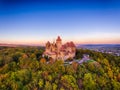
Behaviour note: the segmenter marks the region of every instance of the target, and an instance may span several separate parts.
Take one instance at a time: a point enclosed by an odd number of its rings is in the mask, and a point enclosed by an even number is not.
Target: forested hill
[[[85,62],[81,64],[74,62],[70,65],[71,64],[66,65],[60,60],[54,62],[50,57],[50,59],[41,57],[44,50],[44,48],[38,47],[19,47],[11,48],[7,47],[7,48],[2,47],[0,50],[0,90],[120,90],[120,57],[98,52],[88,50],[78,49],[77,50],[75,59],[80,60],[81,60],[83,54],[89,54],[90,58],[95,61],[93,61]],[[49,62],[49,63],[46,62],[50,61]]]

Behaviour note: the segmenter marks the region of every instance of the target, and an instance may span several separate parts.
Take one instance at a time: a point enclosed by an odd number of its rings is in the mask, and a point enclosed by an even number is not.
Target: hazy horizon
[[[19,44],[41,45],[46,45],[44,44],[48,41],[52,42],[56,39],[58,35],[62,37],[63,43],[64,43],[68,41],[72,41],[76,44],[120,44],[120,1],[116,0],[78,0],[80,1],[74,0],[76,1],[70,0],[71,1],[65,0],[66,1],[60,0],[57,1],[53,0],[44,0],[46,1],[40,0],[42,1],[34,0],[36,1],[30,0],[31,1],[25,0],[17,0],[19,1],[11,0],[12,1],[5,0],[1,0],[0,3],[0,43]]]

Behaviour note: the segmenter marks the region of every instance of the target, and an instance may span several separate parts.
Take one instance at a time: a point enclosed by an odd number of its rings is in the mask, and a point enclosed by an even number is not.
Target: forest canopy
[[[120,90],[120,57],[111,55],[109,54],[102,53],[89,50],[77,49],[75,59],[80,60],[81,60],[83,54],[89,54],[90,58],[95,61],[87,62],[85,62],[81,64],[77,64],[79,63],[73,61],[73,63],[71,64],[65,65],[63,61],[62,60],[58,60],[54,62],[53,62],[52,58],[42,57],[42,54],[44,50],[44,48],[40,47],[16,47],[12,48],[8,47],[0,47],[0,90]]]

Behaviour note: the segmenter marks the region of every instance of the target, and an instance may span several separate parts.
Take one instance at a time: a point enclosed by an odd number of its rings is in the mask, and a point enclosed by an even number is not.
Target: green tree
[[[50,82],[48,81],[46,81],[45,84],[44,90],[52,90],[52,86]]]
[[[76,79],[71,75],[64,75],[62,76],[60,81],[64,88],[65,87],[67,89],[78,89],[78,87]]]
[[[39,80],[38,84],[40,88],[43,88],[44,84],[44,80],[43,79],[39,79]]]
[[[96,89],[96,84],[92,77],[92,74],[90,73],[88,73],[84,75],[83,86],[84,84],[84,89],[87,90],[96,90],[97,88]]]

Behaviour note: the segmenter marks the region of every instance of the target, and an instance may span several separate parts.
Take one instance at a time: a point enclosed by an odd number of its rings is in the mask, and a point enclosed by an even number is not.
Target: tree
[[[46,59],[45,58],[41,58],[40,61],[40,63],[46,63]]]
[[[120,83],[114,80],[112,80],[112,82],[113,90],[120,90]]]
[[[71,65],[67,65],[69,66],[66,66],[66,73],[70,75],[76,74],[75,73],[75,71]]]
[[[77,71],[78,63],[74,62],[72,64],[73,69],[76,71]]]
[[[39,62],[36,60],[32,61],[29,65],[29,68],[34,71],[37,71],[39,68]]]
[[[23,83],[23,84],[27,84],[31,79],[31,73],[28,69],[25,69],[21,70],[16,73],[17,79]]]
[[[39,80],[38,84],[40,88],[43,88],[44,82],[44,80],[43,79],[39,79]]]
[[[87,90],[96,90],[97,88],[96,89],[96,84],[92,77],[92,74],[90,73],[88,73],[84,75],[83,86],[84,84],[84,89]]]
[[[52,90],[57,90],[57,84],[53,83],[52,86]]]
[[[78,89],[78,86],[75,78],[71,75],[63,75],[61,78],[60,82],[62,86],[66,88],[67,89]]]
[[[23,84],[19,81],[14,81],[13,83],[12,81],[11,88],[12,86],[12,90],[21,90],[23,88]]]
[[[52,86],[50,82],[48,81],[45,82],[45,86],[44,90],[52,90]]]
[[[3,57],[0,57],[0,67],[4,65],[4,62]]]

